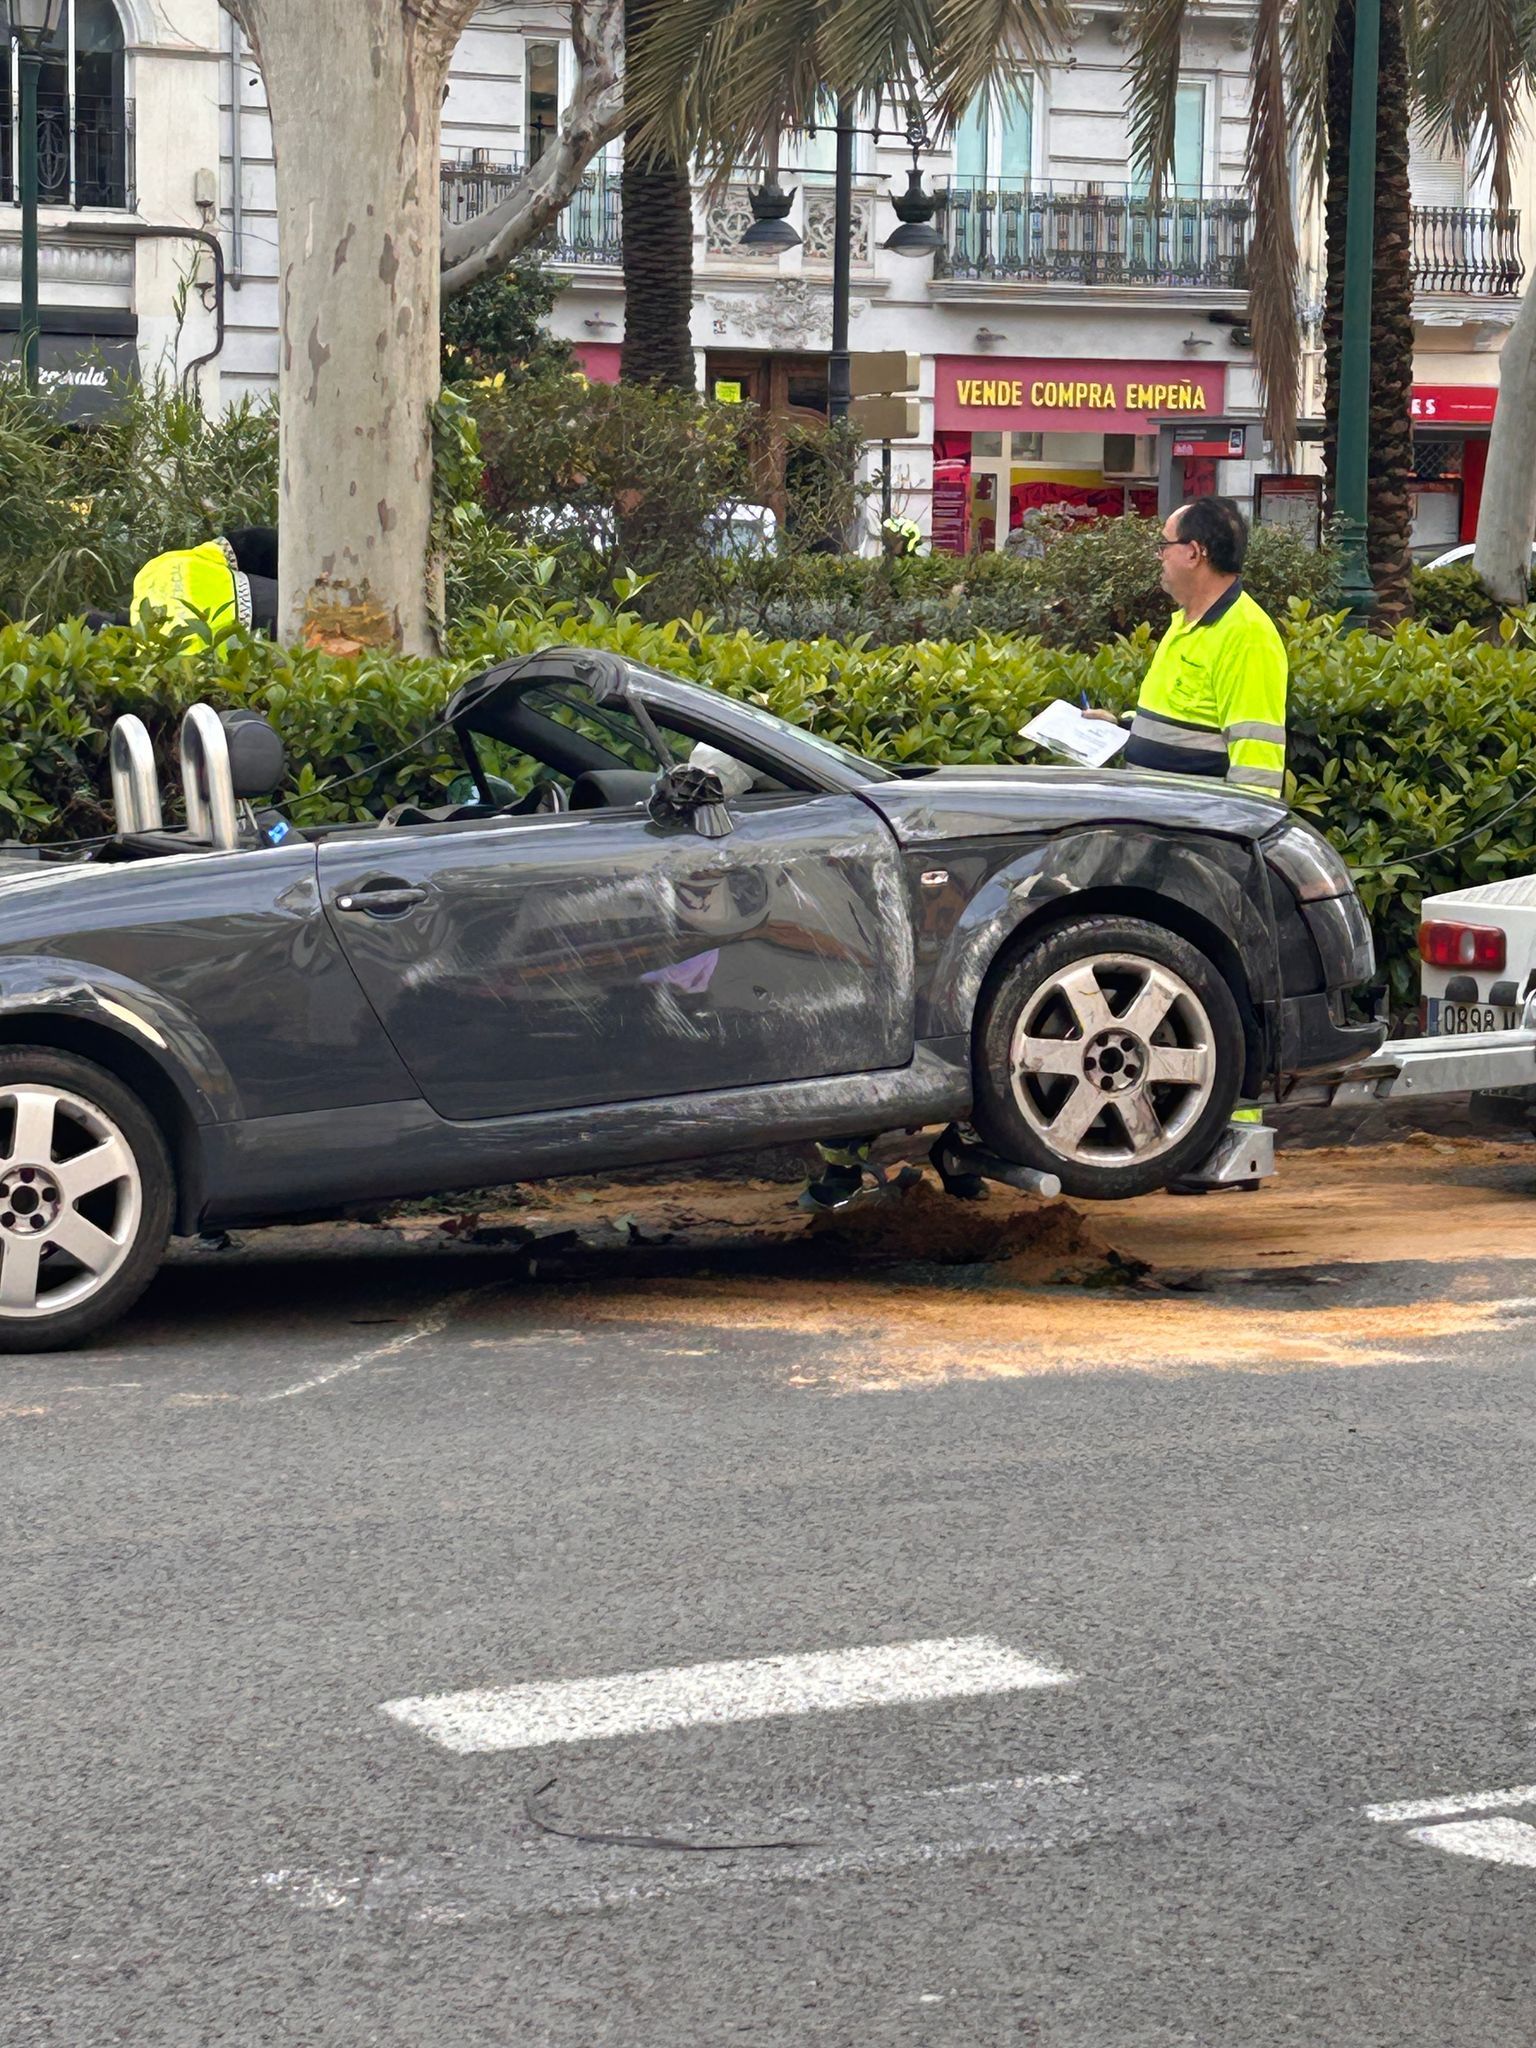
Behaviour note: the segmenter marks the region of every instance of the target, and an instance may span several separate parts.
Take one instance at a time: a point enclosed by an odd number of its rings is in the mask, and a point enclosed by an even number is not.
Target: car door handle
[[[429,890],[419,887],[400,886],[371,888],[336,897],[336,909],[345,913],[360,913],[377,917],[398,915],[429,901]]]

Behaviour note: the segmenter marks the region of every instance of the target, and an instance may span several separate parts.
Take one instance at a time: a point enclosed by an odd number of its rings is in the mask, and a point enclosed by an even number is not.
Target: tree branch
[[[572,34],[577,67],[576,85],[554,140],[502,203],[477,218],[444,230],[442,289],[445,298],[455,297],[485,277],[503,271],[556,216],[574,194],[591,159],[624,130],[623,73],[623,0],[571,0]]]

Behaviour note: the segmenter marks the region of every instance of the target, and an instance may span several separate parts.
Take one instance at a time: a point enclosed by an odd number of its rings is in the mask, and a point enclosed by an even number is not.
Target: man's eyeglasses
[[[1155,550],[1161,552],[1173,546],[1186,545],[1197,545],[1197,543],[1185,541],[1177,538],[1161,537],[1154,544]]]

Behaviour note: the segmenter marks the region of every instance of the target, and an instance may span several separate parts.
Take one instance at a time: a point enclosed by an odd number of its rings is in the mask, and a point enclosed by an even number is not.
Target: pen
[[[1086,712],[1091,708],[1086,690],[1080,690],[1080,704],[1083,711]]]

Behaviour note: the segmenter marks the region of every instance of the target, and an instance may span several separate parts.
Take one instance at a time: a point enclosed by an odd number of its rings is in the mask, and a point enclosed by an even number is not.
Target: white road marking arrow
[[[1495,1810],[1536,1804],[1536,1784],[1494,1790],[1369,1805],[1364,1810],[1366,1818],[1381,1825],[1425,1820],[1434,1824],[1408,1828],[1402,1839],[1451,1854],[1518,1867],[1536,1868],[1536,1826]],[[1469,1815],[1489,1816],[1482,1818],[1457,1818]]]
[[[1443,1823],[1411,1830],[1408,1839],[1452,1854],[1521,1867],[1536,1868],[1536,1829],[1530,1823],[1505,1816],[1478,1820]]]
[[[691,1726],[944,1700],[1071,1685],[1080,1675],[1043,1662],[986,1635],[751,1659],[397,1699],[383,1705],[382,1712],[458,1754],[472,1754],[614,1738]]]

